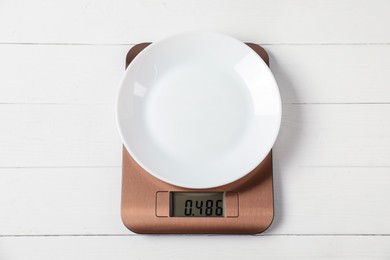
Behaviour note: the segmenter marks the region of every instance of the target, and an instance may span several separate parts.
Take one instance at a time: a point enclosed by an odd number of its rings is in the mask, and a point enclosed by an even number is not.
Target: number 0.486
[[[221,200],[192,200],[188,199],[185,201],[184,210],[184,215],[187,216],[222,216],[223,214],[223,201]]]

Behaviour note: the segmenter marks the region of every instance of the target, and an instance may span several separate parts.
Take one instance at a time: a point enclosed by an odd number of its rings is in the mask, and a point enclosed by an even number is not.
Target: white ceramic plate
[[[190,188],[210,188],[230,183],[244,176],[253,170],[267,156],[275,141],[280,127],[281,117],[281,101],[277,85],[271,72],[262,59],[245,44],[233,38],[221,34],[204,32],[191,32],[174,36],[150,45],[137,56],[127,69],[122,81],[117,101],[117,120],[121,137],[125,146],[134,159],[148,172],[158,178],[174,185]]]

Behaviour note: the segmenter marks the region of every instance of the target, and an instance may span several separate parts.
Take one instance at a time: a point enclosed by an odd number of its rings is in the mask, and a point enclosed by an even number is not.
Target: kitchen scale
[[[253,234],[262,232],[270,226],[274,218],[273,189],[272,146],[279,130],[281,114],[281,105],[279,93],[273,77],[268,68],[269,62],[268,54],[260,45],[249,43],[244,44],[225,35],[199,32],[183,34],[166,39],[157,44],[145,43],[138,44],[131,48],[126,57],[126,73],[118,96],[117,111],[118,124],[123,142],[122,195],[121,213],[123,222],[127,228],[137,233],[182,234]],[[234,95],[209,93],[216,84],[226,86],[218,80],[225,80],[226,76],[214,78],[208,75],[209,71],[218,73],[218,67],[230,63],[243,79],[245,88],[249,85],[249,101],[243,97],[246,103],[252,104],[249,109],[256,119],[236,123],[246,112],[234,114],[244,104],[234,102],[242,97],[232,89]],[[249,140],[234,144],[234,148],[225,145],[235,139],[231,136]],[[230,129],[244,125],[242,132],[246,134],[236,135]],[[209,63],[216,62],[218,66],[203,68],[204,60],[210,58]],[[271,86],[264,91],[256,91],[262,84]],[[199,59],[199,63],[191,63],[188,70],[186,61]],[[160,101],[164,103],[156,108],[150,105]],[[177,80],[177,76],[181,73],[186,78]],[[204,78],[200,85],[197,79],[206,74]],[[216,115],[209,116],[209,111],[218,111]],[[195,142],[185,142],[194,135]],[[238,54],[229,53],[236,48],[239,49]],[[220,124],[226,124],[228,130],[224,131]],[[231,81],[240,79],[228,79],[226,89]],[[208,87],[197,91],[199,85]],[[191,46],[202,46],[193,51]],[[190,85],[180,93],[182,86]],[[170,93],[158,93],[159,89]],[[219,136],[221,134],[221,143],[217,143]],[[170,91],[169,87],[180,86]],[[213,100],[207,100],[210,94]],[[230,136],[225,141],[223,136]],[[207,164],[203,169],[200,165]],[[197,118],[197,112],[202,116]],[[235,115],[236,119],[229,121]],[[216,52],[221,53],[213,57]],[[232,111],[225,112],[232,107]],[[230,153],[224,151],[231,149]]]

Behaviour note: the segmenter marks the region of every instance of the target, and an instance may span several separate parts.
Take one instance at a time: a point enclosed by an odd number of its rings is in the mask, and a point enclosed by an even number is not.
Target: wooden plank
[[[280,134],[275,144],[274,148],[276,159],[275,164],[282,167],[297,166],[330,166],[334,167],[341,166],[381,167],[385,166],[389,166],[390,158],[390,137],[388,134],[390,131],[390,119],[389,115],[390,109],[389,105],[374,104],[370,105],[355,105],[339,104],[331,105],[285,105],[283,111],[283,116]]]
[[[42,168],[0,169],[0,236],[21,235],[116,235],[132,234],[122,224],[120,215],[121,172],[119,168]],[[288,168],[276,168],[274,172],[275,206],[276,215],[273,224],[264,234],[270,235],[297,234],[390,234],[390,226],[387,222],[390,218],[390,192],[388,188],[390,184],[389,168],[355,168],[351,167],[337,168],[306,168],[290,167]]]
[[[58,45],[0,45],[0,71],[2,71],[0,81],[0,90],[2,94],[0,97],[0,103],[114,103],[120,80],[124,70],[124,61],[127,51],[132,46],[80,46]]]
[[[16,104],[6,105],[2,104],[0,111],[0,120],[2,124],[0,131],[0,167],[50,167],[121,166],[121,141],[116,126],[114,114],[114,106],[109,104],[79,105],[36,105]],[[330,104],[326,105],[283,105],[283,118],[280,134],[274,148],[275,165],[279,167],[308,166],[350,166],[375,167],[390,166],[390,116],[390,106],[386,104],[368,105],[361,105]]]
[[[275,169],[274,180],[276,216],[273,224],[266,233],[273,234],[390,234],[390,226],[388,222],[390,215],[390,193],[388,188],[390,184],[389,168],[332,167],[288,167]]]
[[[258,259],[262,258],[273,259],[389,259],[390,255],[389,245],[390,237],[339,237],[335,236],[317,237],[287,237],[229,236],[131,236],[129,237],[6,237],[0,238],[0,255],[4,259],[38,259],[42,260],[49,259],[118,259],[187,259],[191,260],[200,259]]]
[[[389,85],[390,79],[390,45],[328,45],[306,46],[303,45],[299,46],[264,46],[270,56],[270,65],[273,72],[278,83],[282,98],[283,103],[388,103],[390,100],[390,89]]]
[[[114,103],[121,78],[124,71],[124,58],[131,45],[119,46],[84,46],[62,45],[0,45],[0,71],[2,71],[0,81],[0,103]],[[288,103],[355,103],[390,102],[390,90],[388,82],[390,82],[390,45],[318,45],[314,46],[300,45],[288,46],[274,45],[265,47],[270,54],[271,62],[271,68],[278,82],[283,102]]]
[[[0,235],[25,235],[48,234],[97,234],[128,233],[121,221],[120,212],[121,168],[70,168],[66,169],[56,168],[45,168],[41,169],[0,169],[0,203],[1,207],[0,214]]]
[[[1,185],[0,194],[0,235],[10,235],[63,234],[92,234],[128,233],[121,221],[120,212],[121,168],[70,168],[66,169],[56,168],[46,168],[36,169],[0,169],[0,181]]]
[[[71,0],[64,2],[48,2],[43,0],[33,1],[9,1],[2,3],[0,10],[0,42],[37,43],[118,43],[125,44],[146,41],[152,41],[170,34],[190,30],[207,30],[218,31],[232,35],[246,41],[253,41],[264,43],[390,43],[390,32],[388,28],[390,21],[388,14],[390,3],[385,0],[370,0],[358,1],[344,0],[322,1],[302,0],[261,1],[253,0],[235,1],[227,2],[222,0],[212,1],[169,0],[165,1],[156,0],[146,1],[138,1],[118,0],[114,2],[107,0],[90,1],[86,0]]]
[[[122,146],[115,122],[113,105],[25,105],[1,105],[0,114],[0,119],[3,123],[0,129],[0,167],[54,167],[63,166],[67,167],[82,166],[119,166],[121,162],[121,152]]]

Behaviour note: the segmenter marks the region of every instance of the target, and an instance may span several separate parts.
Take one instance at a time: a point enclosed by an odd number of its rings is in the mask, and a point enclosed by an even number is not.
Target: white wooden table
[[[390,259],[390,0],[291,0],[265,1],[247,0],[234,1],[214,0],[150,0],[146,1],[124,0],[105,0],[29,1],[0,1],[0,259],[265,259]],[[114,102],[119,81],[123,72],[125,54],[132,44],[155,40],[177,32],[200,29],[226,33],[244,41],[262,44],[271,56],[271,68],[279,84],[283,102],[283,124],[274,150],[276,213],[275,221],[269,230],[258,236],[145,236],[133,234],[122,225],[120,217],[121,145],[114,119]]]

